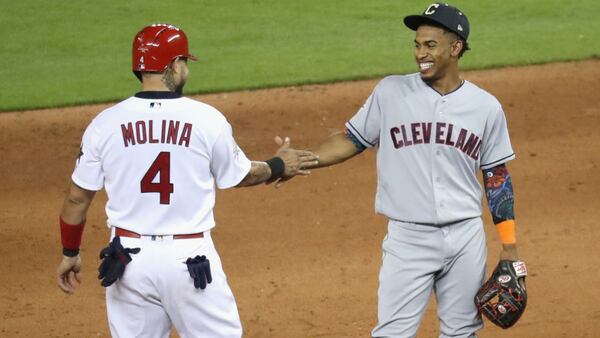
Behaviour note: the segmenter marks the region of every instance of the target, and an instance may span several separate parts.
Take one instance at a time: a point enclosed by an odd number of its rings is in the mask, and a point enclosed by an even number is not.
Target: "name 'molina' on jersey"
[[[191,123],[182,123],[179,121],[168,120],[163,120],[156,126],[153,120],[141,120],[134,122],[129,122],[126,124],[121,124],[121,130],[125,147],[131,145],[151,143],[157,143],[178,145],[182,146],[189,147],[193,127]],[[154,130],[159,128],[159,130]]]

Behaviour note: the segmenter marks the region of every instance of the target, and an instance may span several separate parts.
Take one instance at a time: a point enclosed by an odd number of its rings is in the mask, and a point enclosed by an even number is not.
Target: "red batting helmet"
[[[141,71],[160,72],[164,71],[173,60],[178,57],[182,57],[197,61],[197,58],[189,53],[187,37],[183,31],[175,26],[167,24],[154,24],[144,28],[136,34],[133,42],[132,51],[132,69],[135,75],[141,80]]]

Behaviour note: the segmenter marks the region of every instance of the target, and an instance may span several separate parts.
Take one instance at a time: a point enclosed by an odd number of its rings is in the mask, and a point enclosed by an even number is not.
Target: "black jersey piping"
[[[174,99],[181,98],[181,95],[177,93],[169,91],[143,91],[136,93],[134,96],[138,98],[147,99]]]
[[[348,130],[355,136],[357,136],[364,141],[364,142],[373,147],[375,145],[365,139],[357,130],[351,123],[349,120],[347,123],[349,127],[350,126],[352,130]]]
[[[428,84],[427,82],[423,81],[425,84],[439,95],[443,97],[451,94],[459,90],[465,83],[465,79],[461,80],[461,84],[456,88],[449,92],[445,94],[442,94],[437,90],[433,87]]]

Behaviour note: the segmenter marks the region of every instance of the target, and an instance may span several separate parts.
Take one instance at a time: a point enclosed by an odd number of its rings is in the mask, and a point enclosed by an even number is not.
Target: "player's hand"
[[[311,152],[306,150],[298,150],[290,148],[290,138],[286,137],[283,139],[277,135],[274,139],[279,148],[274,156],[279,157],[285,162],[285,169],[282,177],[274,181],[276,183],[275,187],[280,187],[285,182],[297,175],[309,175],[310,171],[304,168],[318,164],[318,156]],[[274,182],[266,182],[269,184]]]
[[[68,294],[73,294],[77,285],[81,283],[80,271],[81,269],[81,259],[79,255],[73,257],[62,256],[63,258],[57,269],[57,283],[59,288],[64,292]]]

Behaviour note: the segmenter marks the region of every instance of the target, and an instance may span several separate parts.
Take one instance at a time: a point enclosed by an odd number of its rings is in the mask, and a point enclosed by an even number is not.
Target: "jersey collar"
[[[432,86],[427,83],[421,79],[421,80],[423,83],[434,91],[441,96],[447,96],[457,91],[461,88],[462,88],[465,83],[465,80],[463,79],[462,78],[461,82],[456,88],[449,92],[445,94],[443,94],[438,91]]]
[[[147,99],[176,99],[181,97],[181,95],[177,93],[169,91],[143,91],[136,93],[134,96],[138,98]]]

